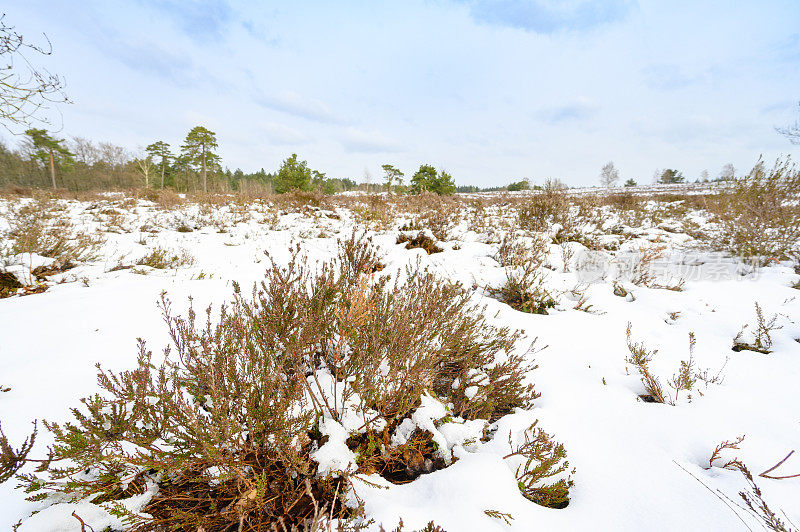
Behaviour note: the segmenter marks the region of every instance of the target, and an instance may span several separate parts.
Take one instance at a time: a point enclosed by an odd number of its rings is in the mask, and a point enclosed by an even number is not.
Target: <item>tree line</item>
[[[683,173],[676,169],[668,168],[666,169],[659,169],[654,172],[652,180],[653,184],[679,184],[688,182]],[[706,169],[701,172],[699,177],[695,179],[695,183],[730,181],[736,179],[736,169],[733,164],[729,163],[723,166],[718,176],[714,179],[710,179],[709,173]],[[608,188],[616,187],[620,179],[619,171],[615,166],[612,160],[603,166],[599,176],[601,185]],[[638,184],[634,179],[630,178],[623,183],[625,187],[637,186]]]
[[[294,189],[332,194],[352,190],[403,194],[427,192],[446,195],[457,191],[452,177],[448,172],[427,164],[421,165],[406,185],[403,180],[404,173],[390,164],[383,164],[383,184],[359,183],[349,178],[330,178],[322,171],[311,169],[306,161],[293,154],[285,159],[276,171],[268,172],[263,169],[249,173],[222,167],[216,134],[204,126],[196,126],[189,131],[181,144],[175,148],[163,139],[152,142],[138,155],[120,146],[105,142],[96,143],[81,137],[74,137],[69,140],[58,138],[44,129],[30,128],[17,148],[13,149],[0,142],[0,187],[60,188],[75,191],[139,188],[166,188],[179,192],[219,192],[242,191],[261,193],[284,193]]]

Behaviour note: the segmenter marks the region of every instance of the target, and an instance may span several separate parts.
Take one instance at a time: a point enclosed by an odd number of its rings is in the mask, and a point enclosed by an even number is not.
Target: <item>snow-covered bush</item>
[[[553,224],[559,224],[563,227],[570,225],[570,214],[571,207],[566,187],[556,182],[548,181],[540,193],[533,195],[518,208],[518,222],[521,228],[533,231],[543,232],[549,230]]]
[[[432,238],[430,232],[420,231],[416,236],[412,236],[406,233],[401,233],[398,237],[396,243],[401,244],[406,243],[406,249],[413,249],[420,248],[426,251],[428,254],[439,253],[445,251],[436,244],[436,240]]]
[[[524,312],[538,314],[548,314],[547,309],[555,307],[556,301],[546,285],[542,268],[547,252],[546,248],[541,240],[535,239],[531,245],[516,241],[512,238],[506,237],[501,242],[498,252],[497,257],[501,264],[507,264],[505,282],[497,288],[490,288],[489,292],[500,300],[515,309]]]
[[[7,235],[13,240],[9,252],[13,254],[36,254],[54,259],[62,266],[77,262],[92,260],[98,256],[99,247],[103,242],[102,238],[76,230],[71,220],[60,211],[58,205],[50,202],[39,201],[23,205],[16,210],[10,220],[10,229]]]
[[[760,161],[747,176],[735,180],[729,190],[709,199],[709,207],[719,226],[718,231],[709,235],[709,242],[715,248],[727,251],[737,256],[765,262],[771,259],[784,259],[793,255],[800,249],[800,208],[798,194],[800,187],[800,170],[788,159],[778,160],[770,170]]]
[[[34,500],[56,493],[59,501],[90,501],[122,516],[137,530],[265,530],[299,527],[311,530],[322,508],[326,516],[347,521],[358,515],[358,500],[349,481],[353,474],[378,474],[393,482],[406,482],[456,461],[451,440],[465,441],[467,433],[480,437],[489,425],[519,407],[528,408],[538,395],[526,379],[532,367],[515,347],[520,334],[488,324],[470,301],[468,290],[412,267],[393,278],[380,271],[378,257],[368,241],[355,235],[340,244],[339,259],[314,266],[295,248],[286,267],[274,263],[249,297],[235,284],[233,301],[213,319],[210,307],[202,325],[191,307],[187,317],[176,317],[165,295],[160,303],[173,342],[160,363],[140,340],[137,368],[119,374],[99,369],[98,381],[103,393],[84,398],[71,423],[44,423],[56,441],[40,473],[20,476]],[[556,459],[542,464],[536,459],[521,465],[522,486],[533,486],[538,479],[560,472],[564,449],[544,435],[545,443],[558,450]],[[535,502],[563,505],[566,489],[557,499]],[[138,496],[138,508],[128,503]]]
[[[172,251],[166,248],[158,246],[154,248],[148,253],[139,259],[136,263],[138,265],[147,266],[156,269],[173,269],[193,265],[195,261],[194,257],[190,254],[187,250],[183,249],[178,252]]]

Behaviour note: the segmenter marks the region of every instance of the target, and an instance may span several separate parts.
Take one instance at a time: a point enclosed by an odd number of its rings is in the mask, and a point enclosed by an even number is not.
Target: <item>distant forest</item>
[[[169,144],[161,141],[149,145],[144,153],[138,155],[123,147],[107,142],[96,142],[80,137],[74,137],[69,140],[56,139],[42,130],[28,130],[23,140],[14,148],[0,142],[0,187],[60,188],[75,191],[125,189],[142,187],[169,188],[179,192],[192,192],[205,190],[211,192],[246,191],[269,193],[274,191],[274,184],[278,171],[259,170],[251,173],[222,167],[220,158],[214,152],[216,144],[213,134],[204,128],[195,128],[174,154]],[[352,179],[329,178],[317,171],[307,170],[313,185],[323,187],[328,194],[356,189],[360,186]]]
[[[389,164],[382,165],[383,174],[373,181],[367,174],[360,184],[353,179],[329,177],[323,172],[309,168],[295,153],[285,159],[279,168],[271,171],[264,169],[252,172],[224,167],[216,151],[218,146],[215,133],[198,125],[188,133],[182,144],[175,148],[163,141],[156,141],[146,147],[142,154],[108,142],[96,142],[80,137],[60,139],[43,129],[29,129],[15,148],[0,142],[0,187],[44,188],[65,189],[70,191],[109,190],[140,188],[167,188],[180,192],[244,192],[258,194],[281,193],[292,189],[317,190],[327,194],[356,190],[375,192],[391,190],[396,193],[418,193],[426,191],[444,195],[460,192],[475,192],[505,190],[522,190],[530,188],[527,180],[519,181],[503,187],[456,186],[451,175],[446,171],[427,164],[421,165],[406,185],[403,172]]]

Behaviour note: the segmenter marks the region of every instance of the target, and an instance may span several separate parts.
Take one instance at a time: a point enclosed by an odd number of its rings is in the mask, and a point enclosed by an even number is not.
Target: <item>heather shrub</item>
[[[156,247],[138,260],[136,264],[150,267],[156,269],[174,269],[193,265],[195,261],[194,257],[185,249],[178,252],[174,252],[166,248],[160,247]]]
[[[631,322],[627,324],[626,337],[629,354],[625,359],[626,363],[634,367],[638,371],[645,393],[638,396],[643,402],[676,405],[681,395],[682,390],[686,392],[688,402],[692,400],[692,392],[702,393],[697,387],[697,382],[701,381],[707,386],[711,384],[721,384],[723,380],[722,373],[724,366],[715,375],[711,376],[707,368],[701,371],[697,368],[694,358],[696,339],[693,332],[689,332],[689,358],[680,361],[677,372],[667,382],[669,389],[663,387],[659,378],[650,370],[650,363],[658,352],[658,350],[649,350],[643,342],[635,342],[632,338]]]
[[[552,225],[557,223],[563,226],[569,225],[570,203],[564,186],[552,181],[548,181],[540,193],[533,195],[518,208],[518,224],[524,229],[541,232],[548,230]]]
[[[410,268],[395,277],[373,273],[379,257],[365,238],[355,235],[341,243],[337,259],[311,266],[297,247],[285,268],[272,261],[264,279],[248,294],[235,284],[232,301],[214,314],[209,306],[202,321],[191,306],[186,317],[176,316],[164,295],[160,305],[172,341],[162,357],[155,357],[140,339],[137,365],[133,370],[116,373],[97,368],[100,393],[83,399],[69,423],[44,422],[55,442],[39,473],[22,475],[22,482],[35,501],[56,492],[59,501],[90,500],[125,518],[133,530],[316,530],[321,518],[340,519],[358,526],[359,507],[347,495],[353,473],[378,473],[393,482],[407,482],[420,475],[448,465],[453,459],[432,435],[433,428],[414,427],[410,415],[426,405],[448,411],[445,417],[492,422],[519,407],[527,408],[538,395],[526,379],[533,366],[514,350],[520,334],[488,324],[470,301],[469,292],[426,271]],[[142,514],[121,503],[139,495]],[[345,446],[358,456],[354,464],[335,450]],[[10,450],[11,469],[19,468],[18,451]],[[537,467],[532,461],[520,471]]]
[[[758,302],[755,302],[756,321],[756,325],[751,331],[747,331],[748,324],[744,325],[734,338],[732,350],[737,351],[748,350],[765,354],[771,353],[773,343],[771,332],[783,328],[777,324],[778,315],[773,315],[769,320],[765,317],[762,309]]]
[[[797,195],[800,188],[800,170],[788,159],[778,160],[770,170],[760,161],[747,176],[734,180],[729,189],[715,197],[708,198],[708,207],[719,227],[717,232],[707,236],[708,242],[713,248],[727,251],[738,257],[753,259],[763,263],[770,259],[786,259],[798,250],[800,235],[800,208]]]
[[[644,202],[641,197],[627,191],[623,191],[621,192],[614,192],[601,196],[601,200],[602,204],[611,206],[613,208],[619,211],[641,211],[644,207]]]
[[[565,508],[569,503],[569,490],[573,484],[571,476],[575,471],[569,469],[569,463],[566,459],[566,451],[563,445],[554,441],[550,435],[537,426],[538,421],[523,431],[521,440],[515,445],[509,433],[509,444],[513,451],[503,459],[515,461],[519,464],[515,470],[515,474],[520,492],[528,499],[542,506],[553,508]]]
[[[10,220],[10,229],[8,235],[13,240],[9,250],[10,254],[33,253],[54,259],[62,266],[77,262],[91,261],[98,257],[99,249],[103,242],[102,238],[77,231],[67,217],[62,215],[55,205],[45,202],[37,202],[20,207],[14,212]]]
[[[546,257],[547,250],[542,241],[535,238],[532,245],[527,245],[507,235],[501,242],[496,257],[499,262],[506,267],[506,280],[500,287],[489,288],[489,292],[503,302],[519,311],[537,314],[548,314],[547,310],[556,306],[556,301],[550,290],[546,286],[542,265]]]
[[[439,253],[443,251],[443,249],[437,245],[435,240],[428,236],[424,231],[420,231],[416,236],[410,236],[402,232],[398,237],[396,243],[401,244],[406,243],[406,249],[411,249],[420,248],[424,250],[429,254]]]
[[[351,206],[350,209],[353,214],[355,221],[360,225],[371,227],[379,230],[387,227],[391,225],[394,217],[392,205],[383,196],[375,195],[368,195],[366,200]]]

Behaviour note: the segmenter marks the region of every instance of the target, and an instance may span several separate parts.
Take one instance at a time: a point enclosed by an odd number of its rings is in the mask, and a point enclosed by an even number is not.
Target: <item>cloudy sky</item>
[[[217,133],[224,164],[232,168],[274,170],[293,151],[329,176],[362,179],[367,169],[376,181],[383,163],[393,163],[409,175],[423,162],[450,170],[458,184],[500,185],[526,177],[537,183],[553,176],[573,185],[595,184],[602,164],[613,159],[624,178],[649,183],[656,168],[675,167],[693,180],[705,168],[714,178],[726,162],[748,170],[762,153],[768,159],[800,150],[775,133],[774,127],[793,123],[800,115],[800,1],[618,0],[401,0],[252,2],[216,0],[49,1],[17,0],[5,4],[6,21],[31,40],[44,31],[53,43],[54,54],[39,63],[65,77],[72,105],[62,107],[63,136],[81,136],[136,148],[161,139],[178,146],[190,127],[201,123]]]

